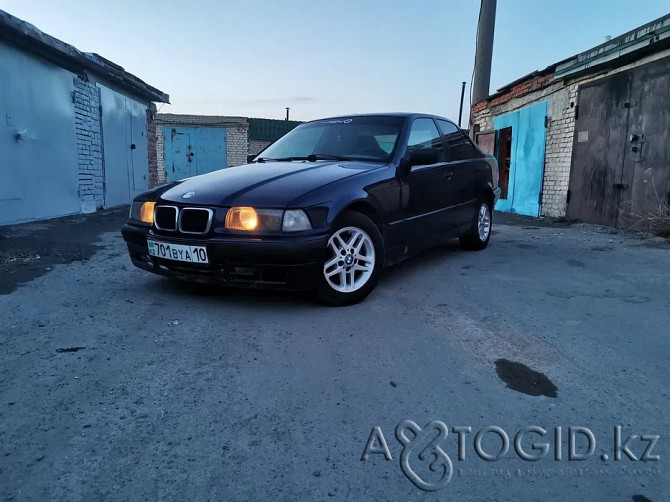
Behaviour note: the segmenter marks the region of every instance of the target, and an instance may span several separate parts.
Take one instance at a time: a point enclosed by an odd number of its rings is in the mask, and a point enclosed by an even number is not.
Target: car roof
[[[385,112],[381,113],[364,113],[360,114],[356,113],[316,119],[308,122],[313,122],[327,120],[333,120],[357,117],[367,117],[380,116],[393,117],[412,118],[428,117],[436,119],[448,120],[453,123],[453,120],[440,116],[424,113],[402,112]]]

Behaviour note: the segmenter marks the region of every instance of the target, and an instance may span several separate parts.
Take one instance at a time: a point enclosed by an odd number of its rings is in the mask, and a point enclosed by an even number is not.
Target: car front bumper
[[[321,273],[326,254],[328,234],[281,238],[217,237],[193,239],[160,235],[151,235],[148,228],[125,224],[121,231],[128,248],[131,260],[135,266],[154,273],[187,281],[235,287],[247,287],[303,290],[314,288]],[[147,237],[165,243],[199,246],[206,246],[209,264],[187,263],[155,257],[148,254]]]

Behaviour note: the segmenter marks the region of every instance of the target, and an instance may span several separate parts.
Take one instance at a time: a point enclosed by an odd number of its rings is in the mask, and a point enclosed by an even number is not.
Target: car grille
[[[157,206],[155,210],[154,221],[156,228],[162,230],[177,231],[177,222],[178,208],[174,206]]]
[[[184,208],[180,210],[179,219],[179,229],[181,233],[196,234],[204,234],[208,232],[211,224],[213,212],[209,209],[205,208]]]
[[[155,227],[159,230],[174,232],[178,230],[182,233],[189,234],[206,234],[209,230],[211,226],[213,215],[213,211],[208,208],[194,208],[188,207],[179,209],[177,206],[161,206],[155,207],[154,221]]]

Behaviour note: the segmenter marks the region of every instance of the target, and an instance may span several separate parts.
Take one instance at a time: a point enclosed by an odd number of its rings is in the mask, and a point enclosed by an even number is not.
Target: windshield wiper
[[[315,162],[318,160],[338,160],[342,161],[351,160],[350,158],[346,157],[339,156],[327,154],[311,154],[307,156],[300,156],[288,157],[276,159],[268,159],[266,160],[283,161],[302,161]]]
[[[352,160],[348,157],[328,154],[324,154],[316,153],[318,154],[313,154],[308,157],[313,158],[316,160],[339,160],[341,161]],[[307,159],[310,160],[312,159]]]

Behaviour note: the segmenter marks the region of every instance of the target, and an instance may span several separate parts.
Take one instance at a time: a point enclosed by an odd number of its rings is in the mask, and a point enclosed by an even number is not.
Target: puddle
[[[60,353],[77,352],[84,349],[87,347],[81,346],[75,346],[73,347],[57,348],[55,352]]]
[[[535,371],[523,364],[503,359],[499,359],[495,361],[497,375],[502,381],[506,383],[508,388],[518,392],[533,396],[544,396],[552,398],[557,398],[557,387],[543,374]]]

